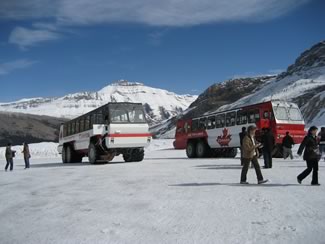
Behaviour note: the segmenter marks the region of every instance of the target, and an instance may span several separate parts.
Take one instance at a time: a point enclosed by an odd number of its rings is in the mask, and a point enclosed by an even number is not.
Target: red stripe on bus
[[[145,133],[143,134],[108,134],[107,137],[150,137],[153,135],[149,133]]]

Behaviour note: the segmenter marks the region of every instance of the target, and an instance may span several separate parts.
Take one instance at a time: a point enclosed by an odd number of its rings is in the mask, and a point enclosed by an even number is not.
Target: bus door
[[[186,148],[186,144],[188,135],[188,133],[190,133],[191,128],[189,123],[188,122],[188,121],[183,120],[179,120],[177,123],[175,139],[175,143],[174,147],[177,149],[182,149]]]

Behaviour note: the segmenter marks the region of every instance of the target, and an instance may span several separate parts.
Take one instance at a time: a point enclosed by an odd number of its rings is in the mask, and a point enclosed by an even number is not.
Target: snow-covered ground
[[[13,172],[5,172],[0,168],[0,244],[25,243],[141,243],[218,243],[222,244],[233,243],[307,243],[320,244],[325,242],[325,201],[324,186],[310,187],[310,177],[301,185],[297,184],[296,177],[304,168],[305,164],[300,157],[290,160],[274,159],[274,169],[263,170],[264,177],[270,179],[270,183],[263,185],[256,185],[255,173],[250,170],[248,179],[252,184],[246,186],[238,184],[240,173],[239,159],[187,159],[184,151],[171,150],[172,140],[154,141],[146,153],[146,159],[140,163],[124,163],[119,156],[110,164],[91,165],[85,162],[80,164],[62,164],[59,158],[38,159],[34,156],[31,162],[32,166],[31,170],[25,170],[21,159],[15,159],[15,168]],[[325,177],[325,162],[320,163],[320,183]],[[4,161],[0,159],[0,165],[4,167]]]

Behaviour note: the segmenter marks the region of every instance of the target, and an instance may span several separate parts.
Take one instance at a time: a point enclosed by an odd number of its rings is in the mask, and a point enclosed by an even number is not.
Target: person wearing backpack
[[[301,184],[304,179],[312,172],[312,180],[311,185],[315,185],[318,186],[320,185],[318,181],[318,171],[319,167],[318,165],[320,157],[320,155],[317,141],[317,137],[316,137],[318,129],[316,126],[313,126],[309,129],[307,137],[306,135],[298,150],[298,154],[300,157],[304,151],[303,158],[307,164],[307,169],[302,172],[297,178],[298,183]]]
[[[286,132],[286,136],[283,138],[282,143],[283,151],[283,155],[284,159],[288,158],[289,155],[292,161],[293,158],[292,149],[292,148],[294,144],[295,144],[293,139],[290,135],[289,132]]]
[[[7,147],[6,148],[5,154],[6,162],[7,162],[5,167],[5,171],[7,171],[10,165],[10,171],[13,171],[13,159],[15,156],[16,151],[12,150],[11,145],[12,147],[11,143],[8,143]]]

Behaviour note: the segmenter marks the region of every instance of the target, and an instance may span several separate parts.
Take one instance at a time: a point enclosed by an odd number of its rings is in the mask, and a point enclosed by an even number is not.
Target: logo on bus
[[[217,137],[217,141],[220,145],[221,146],[225,147],[228,146],[229,146],[229,144],[232,139],[231,137],[233,136],[229,134],[229,130],[226,128],[224,128],[223,131],[223,135],[221,135]]]

